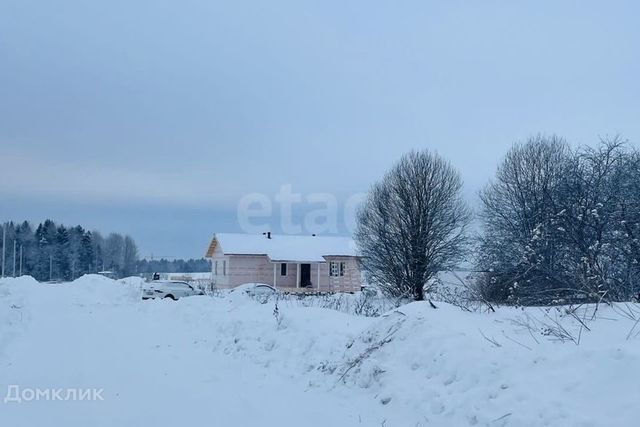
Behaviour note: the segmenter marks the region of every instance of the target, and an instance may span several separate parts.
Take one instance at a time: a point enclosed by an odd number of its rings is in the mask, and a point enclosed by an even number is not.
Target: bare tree
[[[134,275],[136,272],[137,274],[136,267],[138,259],[138,251],[137,246],[134,240],[130,235],[125,235],[123,243],[123,260],[122,275],[127,276]]]
[[[597,148],[586,147],[576,153],[576,166],[567,185],[561,235],[565,240],[571,255],[572,264],[570,268],[577,284],[591,299],[627,300],[639,290],[638,239],[637,232],[640,226],[640,197],[638,181],[640,179],[638,153],[630,148],[624,141],[617,137],[601,141]]]
[[[119,277],[122,273],[124,264],[124,249],[125,247],[124,238],[121,234],[115,233],[110,233],[104,242],[103,257],[105,268],[114,271]]]
[[[498,169],[496,179],[481,193],[483,230],[478,259],[479,278],[478,285],[484,297],[492,301],[531,305],[611,300],[628,300],[640,290],[639,238],[640,234],[640,161],[639,154],[618,138],[600,141],[598,146],[570,150],[562,139],[537,137],[524,144],[514,146]]]
[[[395,297],[412,297],[416,300],[424,300],[425,287],[438,271],[451,269],[463,258],[466,241],[465,230],[470,221],[471,213],[461,196],[462,180],[450,164],[437,155],[426,151],[408,153],[386,174],[382,181],[374,185],[358,215],[357,228],[354,236],[360,251],[364,271],[369,282],[376,284],[388,295]]]
[[[564,288],[571,281],[564,274],[560,249],[564,243],[557,240],[558,214],[562,213],[563,183],[573,165],[571,152],[564,140],[555,136],[548,137],[536,136],[525,143],[515,145],[507,154],[498,168],[495,179],[480,194],[482,205],[480,216],[484,231],[480,239],[477,268],[485,273],[479,276],[479,286],[484,297],[490,301],[522,303],[523,299],[534,298],[531,293],[537,294]]]

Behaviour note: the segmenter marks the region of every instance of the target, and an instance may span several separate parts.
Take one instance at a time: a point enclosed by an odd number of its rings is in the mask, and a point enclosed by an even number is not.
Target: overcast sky
[[[132,234],[144,256],[201,256],[213,231],[240,231],[235,211],[240,199],[248,193],[263,193],[271,198],[285,184],[304,195],[320,191],[342,197],[367,190],[405,151],[429,148],[450,159],[464,176],[467,197],[474,204],[477,191],[493,175],[497,162],[512,143],[538,133],[556,133],[576,144],[594,143],[599,136],[621,134],[634,143],[640,142],[640,9],[637,2],[595,1],[437,1],[374,2],[370,1],[276,1],[112,0],[108,1],[0,0],[0,220],[43,219]]]

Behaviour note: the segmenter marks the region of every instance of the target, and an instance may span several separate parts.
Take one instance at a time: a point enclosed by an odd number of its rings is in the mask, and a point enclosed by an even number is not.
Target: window
[[[218,275],[218,261],[216,260],[214,264],[214,274],[217,275]]]
[[[226,274],[226,260],[223,260],[222,262],[223,270],[222,275],[225,276]]]
[[[287,276],[287,264],[285,263],[281,263],[280,266],[280,275],[283,276]]]
[[[330,261],[329,275],[333,277],[335,277],[344,276],[346,267],[346,263],[344,262],[336,262],[332,261],[331,263]]]
[[[329,275],[332,276],[337,276],[338,271],[337,268],[337,263],[332,261],[331,263],[330,261]]]

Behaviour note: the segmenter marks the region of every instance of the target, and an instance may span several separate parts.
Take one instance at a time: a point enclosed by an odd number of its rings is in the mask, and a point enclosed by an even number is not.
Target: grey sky
[[[637,2],[565,1],[496,2],[246,1],[62,1],[0,0],[0,219],[54,220],[133,234],[145,255],[200,256],[212,231],[237,231],[235,208],[241,196],[255,191],[273,195],[284,183],[303,193],[328,192],[342,196],[366,190],[400,155],[413,148],[432,148],[451,160],[463,173],[469,200],[494,172],[497,161],[512,143],[539,132],[560,134],[575,144],[592,143],[601,135],[622,134],[636,144],[640,139],[640,7]]]

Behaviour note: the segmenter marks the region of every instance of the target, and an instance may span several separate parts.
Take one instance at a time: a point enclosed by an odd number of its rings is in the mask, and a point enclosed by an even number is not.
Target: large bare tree
[[[465,230],[471,218],[470,211],[461,195],[462,181],[457,171],[446,161],[437,155],[428,151],[408,153],[371,189],[368,198],[359,212],[355,239],[359,247],[364,270],[368,281],[377,285],[388,295],[396,297],[412,297],[417,300],[423,300],[425,296],[425,287],[437,272],[453,268],[463,258],[466,241]]]
[[[640,154],[619,138],[601,140],[597,146],[572,149],[560,138],[538,136],[516,145],[509,151],[497,170],[496,177],[481,193],[482,208],[480,213],[483,229],[477,260],[478,284],[483,297],[491,301],[530,305],[539,305],[602,300],[628,301],[640,291]]]
[[[514,145],[499,165],[495,179],[479,194],[482,204],[480,214],[484,232],[480,240],[479,253],[476,259],[478,270],[485,272],[480,277],[479,283],[485,298],[499,302],[527,298],[538,301],[537,294],[547,287],[554,291],[572,284],[562,265],[561,249],[565,244],[558,239],[558,215],[562,210],[561,204],[564,198],[564,184],[573,167],[571,150],[563,139],[555,136],[535,136],[525,143]]]

